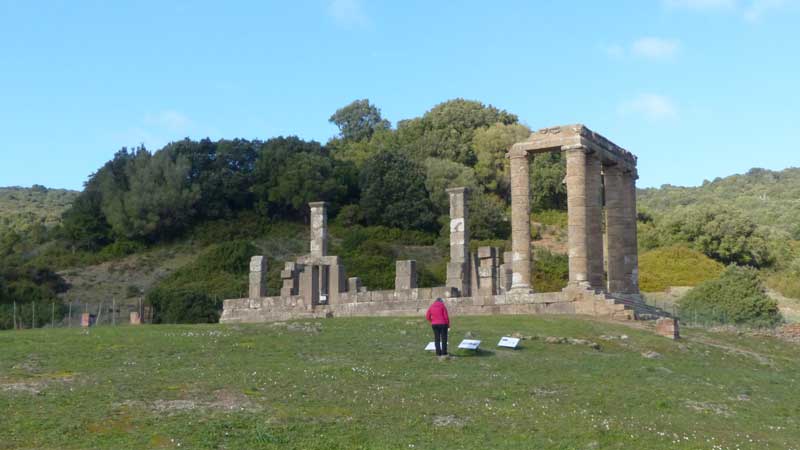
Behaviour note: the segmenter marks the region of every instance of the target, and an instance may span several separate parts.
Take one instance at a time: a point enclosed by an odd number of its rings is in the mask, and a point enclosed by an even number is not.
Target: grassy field
[[[474,355],[459,351],[452,360],[440,361],[422,350],[432,333],[419,318],[358,318],[282,324],[107,327],[85,331],[74,328],[0,332],[0,449],[26,448],[383,449],[800,449],[800,404],[798,346],[771,338],[687,329],[683,340],[675,342],[625,325],[565,317],[496,316],[456,318],[451,332],[456,343],[469,331],[483,341],[484,350]],[[516,332],[530,336],[518,351],[494,348],[500,336]],[[559,344],[546,336],[581,339]]]

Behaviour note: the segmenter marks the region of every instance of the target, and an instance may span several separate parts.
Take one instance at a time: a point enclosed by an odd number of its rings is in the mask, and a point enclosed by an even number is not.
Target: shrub
[[[705,281],[718,277],[725,267],[721,264],[711,259],[699,251],[690,249],[680,245],[670,246],[671,247],[660,248],[643,253],[639,258],[639,281],[641,290],[647,292],[662,291],[671,286],[695,286]]]
[[[363,213],[358,205],[352,204],[350,205],[346,205],[341,208],[335,219],[337,224],[343,227],[348,227],[361,224],[364,220]]]
[[[731,265],[726,268],[719,278],[703,282],[680,300],[679,305],[680,315],[688,320],[712,323],[758,326],[773,326],[782,321],[777,302],[766,295],[765,290],[755,269],[748,267]]]
[[[553,253],[546,249],[542,248],[536,248],[534,252],[533,277],[533,283],[534,289],[538,292],[552,292],[559,291],[565,287],[569,280],[568,256],[563,254]]]
[[[247,274],[250,257],[257,251],[248,241],[237,240],[213,246],[201,254],[196,261],[180,269],[165,279],[147,293],[146,300],[153,308],[153,322],[158,323],[213,323],[218,321],[223,299],[241,296],[247,289]]]
[[[183,289],[161,288],[154,290],[147,295],[147,300],[154,310],[154,323],[215,323],[219,321],[222,299],[191,288]]]

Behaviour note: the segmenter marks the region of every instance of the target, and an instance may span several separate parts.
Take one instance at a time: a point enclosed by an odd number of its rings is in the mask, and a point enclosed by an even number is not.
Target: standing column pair
[[[583,146],[569,146],[564,148],[567,160],[566,174],[568,214],[569,278],[570,285],[598,289],[604,289],[602,222],[602,186],[601,163],[596,154]]]
[[[608,256],[608,291],[614,293],[638,294],[638,248],[636,222],[637,221],[635,185],[636,175],[635,171],[618,165],[605,165],[604,170],[606,208],[606,225]]]

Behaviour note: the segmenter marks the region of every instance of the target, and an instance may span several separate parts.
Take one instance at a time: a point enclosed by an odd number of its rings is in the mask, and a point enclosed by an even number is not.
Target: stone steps
[[[672,318],[672,316],[669,312],[637,300],[621,298],[617,298],[606,295],[606,303],[618,306],[622,306],[627,310],[633,311],[636,320],[655,320],[663,317]]]

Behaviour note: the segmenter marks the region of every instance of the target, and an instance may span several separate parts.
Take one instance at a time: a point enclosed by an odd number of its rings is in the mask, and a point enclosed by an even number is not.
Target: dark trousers
[[[447,355],[448,325],[432,325],[433,330],[434,334],[435,342],[436,355]]]

